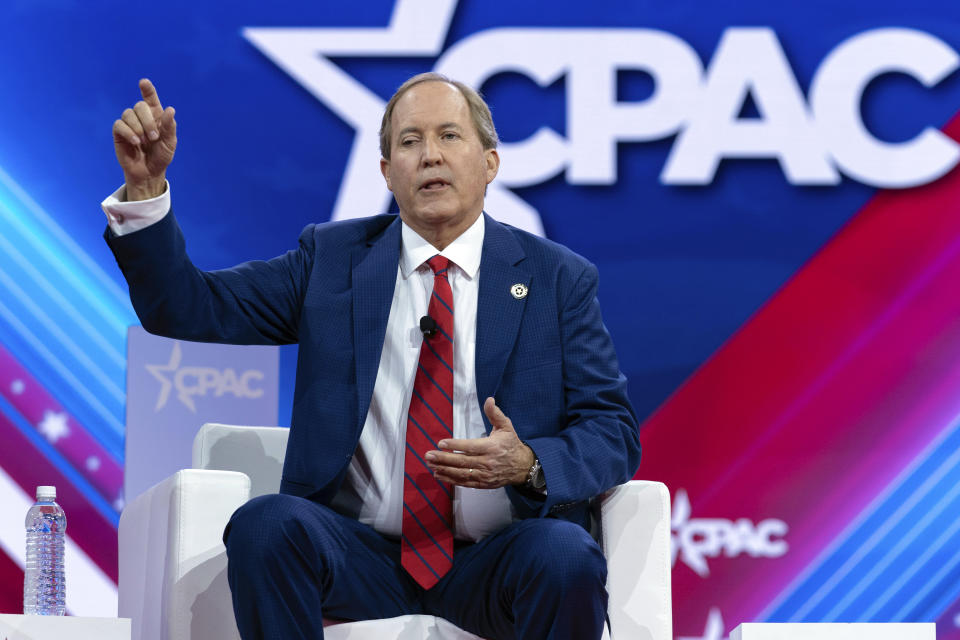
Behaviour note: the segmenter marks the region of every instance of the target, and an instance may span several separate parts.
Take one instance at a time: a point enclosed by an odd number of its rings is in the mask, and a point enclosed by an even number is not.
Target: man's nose
[[[423,148],[422,162],[428,166],[434,165],[442,161],[442,156],[439,143],[438,141],[431,138],[427,138],[424,143]]]

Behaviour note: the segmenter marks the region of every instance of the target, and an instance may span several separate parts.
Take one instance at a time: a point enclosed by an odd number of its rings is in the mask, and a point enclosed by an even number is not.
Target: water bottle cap
[[[56,499],[56,490],[55,486],[38,486],[36,490],[36,499],[39,500],[43,498],[52,499]]]

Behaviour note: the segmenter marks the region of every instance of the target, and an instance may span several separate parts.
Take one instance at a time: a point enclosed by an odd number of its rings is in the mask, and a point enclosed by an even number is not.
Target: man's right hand
[[[152,198],[162,194],[165,188],[167,168],[172,161],[177,143],[176,132],[175,109],[169,106],[164,109],[153,85],[147,78],[140,79],[139,86],[143,99],[124,111],[120,119],[113,123],[113,138],[118,161],[124,173],[126,186],[126,200],[131,201]]]

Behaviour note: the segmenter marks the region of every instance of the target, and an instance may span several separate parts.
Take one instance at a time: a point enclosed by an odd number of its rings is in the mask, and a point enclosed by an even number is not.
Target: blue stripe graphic
[[[910,600],[905,608],[904,616],[911,619],[930,620],[937,620],[960,596],[960,551],[957,551],[929,580],[929,588],[921,599],[918,593],[918,601],[915,608],[908,608],[915,603]]]
[[[126,328],[138,322],[125,292],[107,276],[37,203],[5,172],[0,168],[0,333],[3,345],[69,413],[73,415],[110,454],[121,461],[123,457],[126,369]]]
[[[63,319],[71,310],[57,308],[54,304],[41,309],[35,300],[40,299],[36,296],[27,294],[4,270],[0,268],[0,289],[7,292],[6,301],[18,310],[18,317],[30,319],[31,334],[39,333],[46,336],[76,361],[98,384],[100,389],[121,406],[124,401],[124,393],[121,387],[111,380],[103,369],[88,356],[88,352],[75,341],[64,331],[63,326],[71,326]]]
[[[125,354],[93,325],[79,307],[66,297],[62,287],[58,287],[29,260],[8,238],[5,234],[0,234],[0,253],[10,262],[3,265],[12,277],[29,284],[32,292],[31,299],[40,299],[37,294],[41,293],[50,300],[52,308],[62,312],[68,321],[67,326],[73,323],[84,335],[89,337],[110,361],[114,365],[121,368],[125,367]]]
[[[904,531],[897,538],[885,540],[885,544],[870,554],[869,567],[863,565],[856,575],[857,579],[852,588],[836,601],[833,606],[824,616],[824,621],[840,621],[868,615],[871,608],[882,596],[881,590],[902,575],[909,567],[912,560],[935,548],[927,546],[937,535],[955,521],[960,505],[960,484],[955,484],[944,494],[937,490],[933,495],[943,497],[930,506],[926,501],[914,509],[898,524],[897,531]],[[960,481],[960,467],[956,467],[957,473],[952,475],[955,482]],[[936,489],[948,489],[945,485],[939,484]]]
[[[37,262],[57,273],[56,281],[61,281],[71,285],[68,290],[84,301],[109,327],[110,332],[124,334],[131,318],[136,323],[136,318],[126,292],[101,270],[60,226],[0,167],[0,205],[0,216],[15,229],[25,242],[17,245],[23,249],[30,247],[38,253],[42,259]]]
[[[13,329],[15,334],[4,338],[6,346],[20,362],[25,362],[37,368],[30,372],[89,429],[100,421],[112,427],[119,434],[123,434],[123,426],[112,410],[103,404],[98,396],[90,391],[91,386],[84,383],[76,376],[85,374],[74,367],[69,367],[53,354],[39,338],[35,337],[18,316],[7,307],[0,297],[0,319]],[[87,419],[81,418],[81,413],[71,409],[62,392],[65,386],[81,398],[85,404]],[[122,460],[122,440],[117,454],[117,447],[107,449]],[[39,355],[39,363],[35,355],[32,361],[20,355],[23,351]],[[91,412],[100,419],[90,420]],[[45,367],[36,366],[42,363]]]
[[[956,519],[953,523],[922,552],[916,559],[908,558],[911,562],[910,566],[906,567],[901,575],[893,581],[872,605],[868,607],[862,617],[871,621],[881,621],[894,615],[902,601],[896,596],[905,591],[915,593],[917,598],[931,587],[930,576],[935,573],[938,567],[943,568],[942,552],[952,539],[956,538],[960,528],[960,519]],[[902,609],[910,609],[909,605],[902,605]]]
[[[960,518],[960,429],[956,419],[851,525],[823,555],[758,618],[773,622],[859,622],[863,621],[916,622],[934,620],[960,596]]]

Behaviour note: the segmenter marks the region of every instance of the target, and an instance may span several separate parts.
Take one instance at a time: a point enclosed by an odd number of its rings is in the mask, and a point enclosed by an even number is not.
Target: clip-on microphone
[[[420,331],[421,331],[425,338],[431,338],[438,332],[439,327],[436,321],[427,314],[420,319],[419,324]]]

